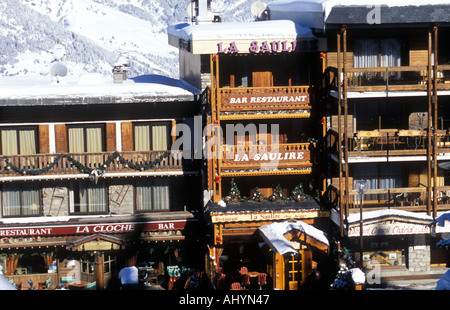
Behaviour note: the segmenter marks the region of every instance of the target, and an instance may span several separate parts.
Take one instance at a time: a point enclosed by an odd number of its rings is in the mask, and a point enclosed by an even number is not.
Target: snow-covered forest
[[[185,21],[188,16],[186,8],[191,0],[1,0],[0,8],[0,76],[31,75],[48,75],[49,63],[54,59],[50,51],[58,43],[64,44],[67,52],[64,60],[69,70],[69,75],[79,75],[85,73],[111,74],[112,66],[121,56],[127,59],[131,68],[129,76],[136,76],[150,74],[159,74],[171,77],[178,77],[178,51],[167,43],[166,27],[173,23]],[[251,20],[250,5],[257,0],[212,0],[212,11],[220,13],[223,22]],[[266,4],[272,0],[265,0]]]

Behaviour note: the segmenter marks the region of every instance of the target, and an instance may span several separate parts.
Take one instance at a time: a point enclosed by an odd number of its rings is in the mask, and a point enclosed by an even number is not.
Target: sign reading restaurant
[[[142,231],[163,231],[184,229],[187,220],[180,220],[178,221],[155,222],[137,223],[118,223],[78,225],[74,224],[68,225],[56,225],[27,227],[16,227],[0,228],[0,238],[7,237],[43,236],[73,235],[84,234],[95,234],[100,233],[104,234],[111,233],[120,233],[133,232],[137,230]]]

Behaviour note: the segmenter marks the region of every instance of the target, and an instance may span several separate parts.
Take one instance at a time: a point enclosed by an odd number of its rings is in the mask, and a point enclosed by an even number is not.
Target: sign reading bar
[[[0,238],[5,237],[43,236],[71,235],[84,234],[95,234],[100,233],[104,234],[111,233],[121,233],[132,232],[137,230],[142,231],[162,231],[184,229],[187,220],[181,220],[179,221],[156,222],[136,223],[113,223],[105,224],[73,225],[54,225],[44,226],[28,227],[0,228]]]

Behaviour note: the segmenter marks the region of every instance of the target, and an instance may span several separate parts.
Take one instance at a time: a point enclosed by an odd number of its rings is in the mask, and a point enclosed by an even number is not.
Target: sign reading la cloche
[[[296,50],[297,44],[296,40],[290,42],[286,41],[270,41],[272,42],[265,41],[261,42],[257,41],[252,41],[248,47],[248,52],[253,53],[271,53],[288,52],[292,52]],[[233,41],[227,45],[220,41],[217,45],[219,54],[230,54],[239,53],[240,51],[235,41]]]

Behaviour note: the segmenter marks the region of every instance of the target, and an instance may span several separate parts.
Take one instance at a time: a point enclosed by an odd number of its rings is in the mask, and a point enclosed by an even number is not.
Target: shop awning
[[[312,226],[301,221],[286,221],[284,222],[277,222],[259,227],[261,235],[267,244],[274,250],[281,254],[292,253],[297,253],[298,251],[285,236],[288,233],[294,230],[300,231],[304,242],[324,251],[328,250],[329,243],[326,234],[322,231]]]
[[[126,241],[120,238],[115,237],[102,234],[96,234],[84,237],[72,242],[68,242],[67,248],[74,250],[91,250],[95,251],[106,250],[117,250],[121,248],[126,245]]]

